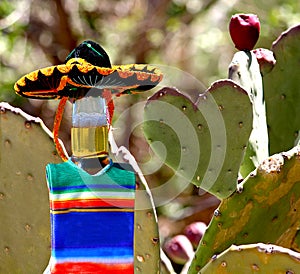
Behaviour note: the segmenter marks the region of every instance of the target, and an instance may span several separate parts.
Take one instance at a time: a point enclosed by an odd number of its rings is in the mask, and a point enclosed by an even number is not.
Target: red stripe
[[[98,273],[109,274],[114,274],[118,273],[127,274],[133,274],[134,272],[134,267],[133,263],[131,264],[111,264],[85,263],[76,263],[68,262],[66,263],[58,263],[51,267],[51,273],[54,274],[79,274],[77,273],[84,274]]]
[[[107,198],[103,200],[99,199],[80,199],[76,200],[58,201],[52,201],[50,204],[51,209],[54,210],[64,209],[75,208],[87,208],[104,207],[102,208],[109,207],[130,208],[134,208],[134,199],[115,199]]]

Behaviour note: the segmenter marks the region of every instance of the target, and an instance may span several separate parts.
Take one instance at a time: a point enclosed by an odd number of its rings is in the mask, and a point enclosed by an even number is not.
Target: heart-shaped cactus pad
[[[153,151],[170,167],[179,175],[196,185],[222,199],[228,197],[236,190],[239,170],[252,128],[252,107],[246,91],[232,80],[219,80],[213,84],[193,102],[184,94],[173,88],[165,87],[149,98],[145,108],[143,129],[146,137]]]

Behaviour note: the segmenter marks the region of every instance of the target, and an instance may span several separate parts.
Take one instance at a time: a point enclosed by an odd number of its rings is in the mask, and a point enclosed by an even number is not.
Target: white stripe
[[[134,199],[135,195],[134,191],[130,192],[78,192],[68,193],[54,194],[50,193],[50,199],[53,200],[60,200],[79,199],[90,199],[99,198],[103,199],[107,198],[107,199],[111,198],[128,199]]]
[[[128,264],[133,263],[133,258],[130,256],[119,256],[116,258],[112,258],[114,257],[108,258],[110,259],[103,257],[105,258],[93,257],[78,257],[58,258],[54,258],[53,256],[52,261],[54,263],[65,263],[69,262],[74,263],[82,263],[86,262],[93,263],[114,264]]]

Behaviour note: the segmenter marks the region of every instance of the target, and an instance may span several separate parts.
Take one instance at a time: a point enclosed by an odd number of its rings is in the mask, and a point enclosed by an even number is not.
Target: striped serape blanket
[[[135,176],[134,172],[123,169],[117,164],[111,163],[95,175],[91,175],[80,168],[70,160],[57,164],[48,164],[46,168],[50,202],[51,234],[51,250],[50,273],[106,273],[134,273],[134,210],[135,188]]]

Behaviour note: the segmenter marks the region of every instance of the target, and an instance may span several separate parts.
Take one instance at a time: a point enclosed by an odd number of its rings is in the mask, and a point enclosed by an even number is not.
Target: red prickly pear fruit
[[[260,29],[260,25],[259,18],[254,14],[236,14],[231,17],[231,18],[229,26],[229,30],[231,38],[237,49],[245,51],[246,50],[252,50],[254,47],[259,37]]]
[[[252,51],[256,57],[259,64],[261,73],[263,76],[268,73],[272,70],[276,63],[276,60],[272,51],[267,49],[262,48],[258,48]]]
[[[164,245],[164,249],[168,257],[175,263],[183,265],[184,264],[188,261],[193,258],[194,254],[193,246],[192,245],[188,238],[184,235],[177,235],[172,238],[166,241]]]
[[[206,230],[207,226],[204,222],[195,222],[190,224],[184,229],[184,233],[191,242],[194,248],[198,248],[197,247],[204,234]]]

